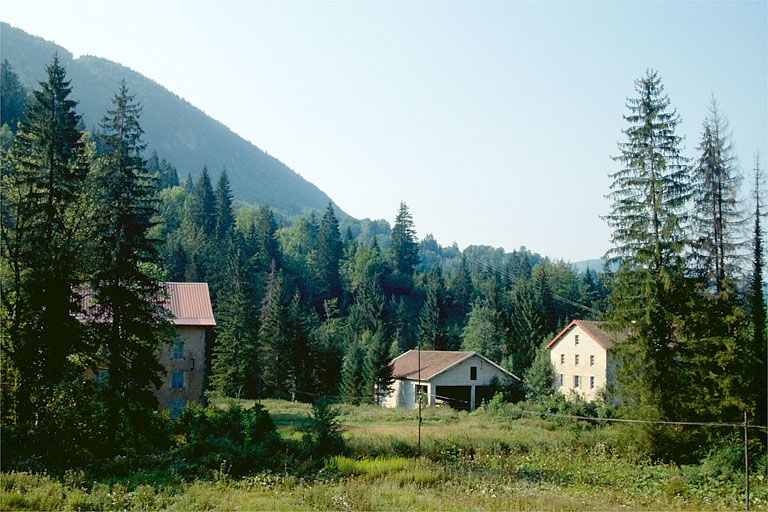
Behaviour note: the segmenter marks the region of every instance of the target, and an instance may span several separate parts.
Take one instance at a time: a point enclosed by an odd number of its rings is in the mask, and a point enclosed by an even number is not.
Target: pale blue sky
[[[259,2],[195,1],[51,2],[0,0],[0,20],[59,44],[76,54],[91,54],[119,62],[157,81],[282,161],[330,195],[339,206],[352,216],[394,220],[401,199],[408,204],[420,237],[432,233],[442,245],[488,244],[511,251],[523,245],[542,254],[571,261],[601,257],[609,247],[610,230],[600,217],[609,211],[607,195],[618,142],[623,141],[625,98],[634,95],[634,82],[649,68],[657,70],[674,107],[681,116],[687,156],[695,156],[702,124],[713,94],[730,122],[736,154],[747,177],[759,151],[763,169],[768,158],[768,2]]]

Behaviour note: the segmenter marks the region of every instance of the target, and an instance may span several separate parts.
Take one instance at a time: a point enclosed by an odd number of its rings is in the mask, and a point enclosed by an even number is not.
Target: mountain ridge
[[[72,88],[72,98],[78,101],[77,111],[82,117],[86,130],[95,130],[108,109],[121,80],[125,80],[129,91],[143,107],[141,121],[148,152],[155,151],[174,166],[183,180],[188,173],[195,179],[205,166],[214,177],[221,170],[225,168],[231,183],[235,199],[250,204],[267,204],[289,217],[324,211],[331,202],[339,219],[350,218],[327,194],[276,158],[268,154],[195,106],[150,78],[121,64],[94,55],[82,55],[76,58],[69,50],[55,43],[27,33],[4,22],[0,22],[0,58],[8,61],[24,86],[32,88],[45,78],[45,68],[56,53],[66,69]]]

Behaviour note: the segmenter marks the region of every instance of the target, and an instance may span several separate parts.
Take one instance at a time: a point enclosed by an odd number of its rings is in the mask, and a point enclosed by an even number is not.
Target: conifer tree
[[[268,278],[265,294],[262,301],[260,316],[260,325],[258,333],[259,355],[259,365],[264,382],[272,389],[272,395],[276,397],[287,397],[288,390],[292,387],[293,377],[291,364],[293,360],[292,347],[288,346],[285,335],[286,331],[286,311],[284,295],[284,275],[273,262]]]
[[[233,198],[230,182],[227,175],[226,170],[222,169],[215,191],[215,195],[216,205],[215,210],[216,214],[215,219],[216,226],[215,231],[215,238],[219,244],[226,246],[233,233],[234,225],[234,216],[232,204]]]
[[[381,405],[382,401],[392,390],[393,379],[389,353],[391,343],[386,334],[384,328],[381,327],[374,332],[366,331],[361,335],[360,344],[365,350],[365,357],[363,365],[363,396],[372,396],[373,402],[377,405]]]
[[[473,303],[469,313],[467,322],[462,332],[462,350],[475,351],[494,361],[502,361],[504,350],[504,339],[503,326],[499,312],[489,304],[486,299],[478,297]]]
[[[213,238],[216,232],[217,210],[216,198],[207,168],[208,167],[204,167],[198,180],[192,188],[191,194],[188,197],[189,205],[188,203],[189,215],[195,225],[203,229],[204,234],[209,237]]]
[[[629,406],[626,410],[647,419],[663,420],[675,418],[679,406],[675,394],[680,384],[679,359],[675,357],[680,340],[676,329],[682,305],[686,303],[683,252],[687,246],[684,222],[686,203],[689,197],[688,165],[680,150],[681,138],[675,133],[680,120],[676,111],[670,108],[670,101],[656,72],[649,71],[635,83],[636,97],[627,99],[628,114],[624,116],[630,126],[624,131],[628,141],[619,144],[620,155],[613,159],[623,166],[611,175],[613,180],[609,197],[612,201],[610,213],[604,218],[613,229],[612,241],[613,247],[608,254],[618,268],[610,277],[611,292],[609,317],[616,330],[630,329],[630,336],[620,347],[622,362],[617,378],[620,396]],[[660,457],[669,456],[663,435],[649,431],[652,448]]]
[[[3,266],[11,271],[2,278],[3,334],[3,367],[12,366],[19,370],[15,398],[17,421],[23,424],[31,421],[34,409],[45,407],[46,393],[62,380],[69,365],[68,356],[86,349],[80,341],[80,325],[72,315],[80,309],[79,298],[75,292],[82,279],[85,255],[90,241],[88,220],[92,206],[85,195],[91,148],[79,128],[80,116],[75,112],[76,102],[69,97],[72,90],[64,68],[55,55],[50,65],[46,66],[47,81],[40,83],[27,107],[25,119],[21,121],[10,154],[2,156],[2,250]]]
[[[333,298],[341,298],[341,291],[340,264],[343,254],[343,247],[339,230],[339,224],[334,212],[333,205],[329,203],[321,221],[318,236],[318,245],[316,261],[320,297],[323,301]]]
[[[149,385],[159,386],[161,368],[154,353],[161,343],[170,340],[172,326],[160,313],[162,309],[163,293],[157,272],[152,270],[157,254],[157,241],[149,235],[156,209],[156,185],[154,177],[147,173],[142,153],[145,147],[142,139],[143,131],[140,125],[141,108],[123,81],[113,99],[113,109],[108,111],[101,124],[103,153],[97,160],[95,173],[98,186],[98,203],[97,224],[101,235],[93,264],[94,273],[90,281],[99,318],[107,320],[98,324],[99,340],[105,351],[109,369],[106,404],[109,411],[109,421],[115,436],[122,429],[119,425],[131,424],[140,429],[147,414],[156,408],[156,400]]]
[[[420,263],[419,250],[413,220],[411,215],[405,202],[401,202],[398,213],[391,231],[390,254],[393,268],[396,273],[405,278],[411,278],[415,268]]]
[[[738,278],[742,241],[740,236],[745,217],[739,202],[739,192],[742,180],[731,144],[727,121],[713,97],[709,113],[704,122],[699,149],[700,155],[693,169],[692,203],[695,234],[692,244],[697,273],[703,281],[705,293],[716,295],[735,285]]]
[[[227,285],[221,291],[216,312],[216,344],[213,350],[211,384],[214,391],[223,396],[231,397],[258,398],[258,352],[254,334],[257,328],[254,320],[256,311],[247,296],[244,270],[240,260],[240,251],[235,251],[230,255],[227,276]]]
[[[764,199],[763,174],[760,167],[759,156],[755,156],[753,197],[754,203],[754,212],[752,246],[752,270],[750,278],[749,303],[750,318],[752,326],[752,334],[749,340],[749,349],[744,352],[747,370],[746,387],[750,394],[747,399],[750,404],[754,404],[754,423],[766,425],[768,411],[768,347],[767,320],[768,314],[764,290],[765,284],[763,277],[765,266],[765,260],[764,231],[762,225],[762,219],[765,214],[762,207]]]
[[[426,299],[419,314],[418,335],[421,347],[426,350],[449,350],[448,341],[446,322],[445,292],[442,274],[439,266],[435,266],[428,277]]]
[[[18,127],[18,123],[24,119],[24,110],[26,99],[26,92],[17,75],[8,61],[5,58],[0,66],[0,127],[7,124],[12,133],[16,133]]]

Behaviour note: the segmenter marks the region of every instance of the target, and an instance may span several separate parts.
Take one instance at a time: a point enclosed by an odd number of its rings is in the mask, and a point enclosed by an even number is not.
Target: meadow
[[[420,437],[416,411],[382,409],[372,406],[335,405],[335,418],[346,444],[343,453],[326,457],[320,465],[298,471],[301,462],[286,452],[283,466],[242,476],[232,476],[227,460],[222,460],[218,469],[204,478],[187,479],[176,462],[131,461],[130,457],[111,462],[127,466],[121,477],[94,479],[88,470],[70,470],[58,475],[27,471],[3,472],[0,478],[0,510],[547,510],[745,510],[745,485],[743,453],[739,451],[736,434],[724,437],[723,446],[699,464],[683,466],[657,463],[643,458],[632,446],[630,433],[625,426],[606,425],[598,426],[586,422],[520,414],[513,406],[500,404],[470,413],[444,408],[424,409]],[[312,416],[310,405],[267,399],[261,403],[269,413],[282,441],[300,443]],[[765,475],[765,455],[761,455],[750,478],[750,510],[768,509],[768,487]]]

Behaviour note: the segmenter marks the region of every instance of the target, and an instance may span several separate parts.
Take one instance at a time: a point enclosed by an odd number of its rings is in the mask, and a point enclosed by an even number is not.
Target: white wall
[[[556,379],[563,378],[563,385],[557,388],[559,392],[567,396],[572,391],[576,392],[588,401],[592,401],[596,398],[598,391],[605,389],[607,382],[607,352],[578,325],[574,325],[557,343],[550,348],[551,361],[555,369]],[[579,376],[581,382],[578,388],[574,388],[574,376]],[[590,378],[594,378],[594,386],[590,387]],[[590,364],[590,356],[594,357],[594,364]],[[578,364],[575,362],[578,355]],[[578,335],[578,344],[576,340]]]

